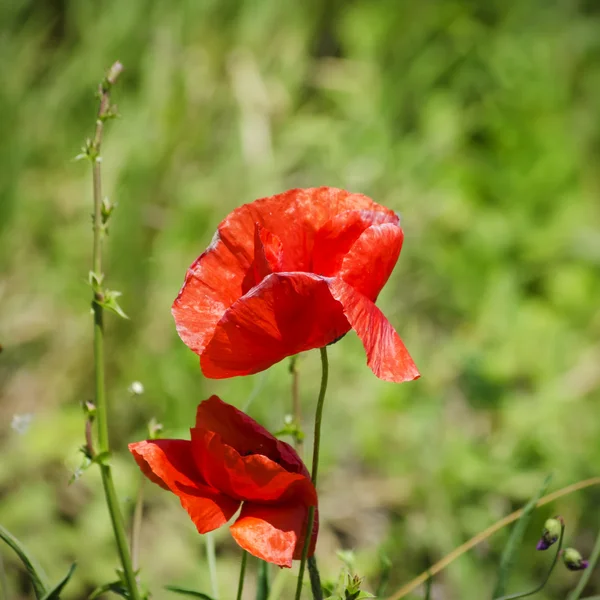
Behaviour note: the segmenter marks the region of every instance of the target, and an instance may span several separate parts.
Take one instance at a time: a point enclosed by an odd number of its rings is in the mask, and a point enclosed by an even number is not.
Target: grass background
[[[69,487],[83,437],[80,401],[92,398],[90,292],[85,283],[91,260],[91,185],[88,165],[71,160],[93,128],[96,84],[117,57],[127,68],[114,96],[123,119],[110,123],[103,150],[106,193],[119,203],[107,245],[107,286],[123,291],[123,307],[132,320],[108,319],[107,360],[117,483],[128,513],[140,478],[125,449],[127,442],[145,437],[145,424],[153,415],[165,424],[167,436],[185,436],[198,402],[215,393],[241,408],[254,395],[249,413],[275,431],[289,411],[290,381],[286,361],[255,377],[222,381],[204,380],[194,355],[177,338],[169,310],[188,266],[208,244],[219,221],[236,205],[296,186],[332,185],[362,192],[402,214],[406,238],[401,259],[378,303],[403,337],[423,375],[418,382],[397,386],[379,381],[368,371],[361,343],[351,334],[331,349],[331,384],[325,411],[319,556],[324,576],[334,578],[340,565],[335,550],[354,548],[358,568],[372,590],[378,577],[377,551],[384,549],[393,563],[391,591],[493,521],[526,502],[552,471],[554,488],[598,474],[600,455],[600,201],[600,5],[590,0],[423,0],[376,0],[283,2],[279,0],[55,1],[17,0],[0,4],[0,344],[0,522],[22,539],[57,580],[73,559],[80,565],[64,599],[84,598],[94,586],[112,579],[116,558],[97,474],[91,470]],[[174,582],[209,591],[203,543],[174,497],[148,485],[141,557],[144,579],[161,599],[170,595],[159,586]],[[514,590],[535,585],[549,559],[533,550],[544,518],[559,511],[567,520],[569,540],[588,553],[600,523],[600,489],[572,495],[535,515],[510,584]],[[433,592],[438,599],[489,598],[506,532],[502,532],[436,577]],[[222,599],[233,597],[239,552],[224,529],[216,534]],[[306,416],[312,413],[318,388],[318,352],[300,357],[301,389]],[[10,553],[2,549],[12,598],[29,598],[24,575]],[[540,598],[563,598],[577,577],[560,569]],[[32,425],[21,435],[10,426],[14,415],[32,414]],[[134,379],[144,383],[145,395],[133,398],[126,389]],[[600,592],[600,579],[594,575],[589,592]]]

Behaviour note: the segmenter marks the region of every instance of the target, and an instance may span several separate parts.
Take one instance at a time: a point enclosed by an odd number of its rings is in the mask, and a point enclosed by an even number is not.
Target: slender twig
[[[243,552],[240,569],[239,579],[236,600],[242,600],[243,591],[245,574],[248,554],[248,552],[244,551]]]
[[[302,415],[299,391],[298,355],[291,356],[289,369],[292,376],[292,412],[294,424],[296,429],[296,433],[294,436],[294,446],[300,457],[303,453],[303,443],[302,436],[300,433],[300,429],[302,421]]]
[[[600,557],[600,531],[597,535],[593,550],[588,560],[588,567],[583,572],[577,585],[567,598],[567,600],[578,600],[583,592]]]
[[[210,532],[205,535],[206,553],[209,571],[209,575],[211,584],[211,593],[214,600],[219,600],[219,592],[216,559],[216,550],[214,538],[214,534]]]
[[[455,549],[436,563],[429,569],[416,577],[387,599],[388,600],[399,600],[404,597],[427,580],[427,578],[440,572],[456,559],[501,529],[519,519],[523,512],[523,509],[519,509],[500,520]],[[548,504],[557,499],[574,492],[596,485],[600,485],[600,477],[593,477],[565,487],[547,495],[540,499],[536,506],[539,507]]]
[[[316,488],[318,473],[322,416],[323,409],[328,380],[328,360],[326,346],[320,349],[321,356],[322,370],[321,382],[315,417],[313,447],[312,468],[311,477]],[[299,569],[295,600],[300,600],[302,589],[303,577],[313,529],[315,511],[315,507],[311,506],[308,511],[308,518],[302,555]],[[314,598],[318,600],[318,596]]]
[[[556,551],[549,569],[544,579],[535,589],[522,593],[516,593],[508,595],[504,595],[495,599],[496,600],[515,600],[533,595],[537,593],[543,589],[549,580],[552,573],[558,561],[562,547],[564,538],[564,531],[565,527],[563,523],[561,526],[561,531]]]
[[[100,103],[96,124],[95,135],[88,152],[93,164],[93,202],[94,206],[93,233],[93,271],[92,284],[93,288],[94,354],[97,432],[99,455],[108,456],[110,451],[108,427],[107,403],[105,389],[104,337],[102,302],[104,298],[101,285],[103,279],[102,264],[102,242],[104,235],[102,207],[101,157],[100,153],[105,122],[111,113],[110,90],[115,83],[123,68],[120,62],[116,62],[111,68],[106,78],[99,87]],[[102,460],[100,467],[103,485],[125,581],[132,600],[141,600],[129,551],[123,518],[114,484],[110,465]]]

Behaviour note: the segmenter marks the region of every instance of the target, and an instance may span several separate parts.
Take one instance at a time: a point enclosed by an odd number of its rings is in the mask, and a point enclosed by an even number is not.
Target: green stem
[[[93,225],[93,272],[95,276],[93,286],[94,343],[95,397],[99,455],[108,456],[110,450],[108,430],[107,402],[105,388],[104,336],[101,280],[102,282],[102,239],[104,234],[102,216],[101,158],[100,153],[104,122],[110,110],[110,89],[115,82],[122,69],[121,63],[115,63],[111,68],[107,77],[100,87],[100,103],[94,139],[92,143],[94,220]],[[114,534],[126,584],[132,600],[141,600],[130,555],[125,528],[113,479],[110,464],[100,463],[101,477]]]
[[[568,595],[567,600],[578,600],[583,592],[600,557],[600,533],[599,531],[593,549],[588,562],[588,567],[584,570],[578,583],[574,590]]]
[[[238,600],[242,600],[242,596],[243,592],[244,582],[246,568],[248,553],[249,552],[243,551],[242,559],[240,569],[238,588],[236,599]]]
[[[320,349],[321,356],[322,372],[321,383],[315,417],[312,465],[311,479],[316,488],[317,481],[320,449],[320,442],[322,418],[323,409],[328,380],[328,360],[326,346]],[[303,578],[311,539],[315,513],[315,506],[310,506],[308,513],[308,517],[305,537],[298,577],[295,600],[300,600],[302,591]],[[318,600],[318,596],[315,596],[315,600]]]
[[[544,588],[548,581],[558,561],[563,544],[564,532],[565,527],[562,524],[560,536],[555,554],[552,562],[544,580],[534,589],[523,593],[517,593],[496,598],[495,600],[515,600],[536,594]]]
[[[205,534],[206,550],[207,559],[209,571],[209,575],[211,584],[211,592],[214,600],[218,600],[219,598],[218,579],[216,561],[216,551],[214,537],[214,533],[210,532]]]
[[[307,561],[312,593],[315,600],[323,600],[323,594],[321,580],[316,561],[316,557],[314,556],[309,557]]]

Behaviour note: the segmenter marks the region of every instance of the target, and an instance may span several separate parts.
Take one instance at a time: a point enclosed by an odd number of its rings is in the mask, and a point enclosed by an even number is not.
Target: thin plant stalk
[[[426,571],[422,573],[406,584],[402,588],[392,595],[387,598],[387,600],[400,600],[426,581],[430,577],[440,572],[455,560],[474,547],[498,531],[520,518],[524,509],[520,509],[498,521],[483,531],[477,534],[469,540],[456,548]],[[538,507],[548,504],[559,498],[580,490],[600,484],[600,477],[594,477],[570,485],[542,497],[536,505]]]
[[[495,599],[496,600],[515,600],[536,594],[544,588],[549,580],[552,573],[558,561],[561,551],[564,539],[564,531],[565,527],[563,523],[561,527],[561,532],[556,551],[549,569],[543,581],[534,589],[527,592],[516,593],[508,595],[504,595]]]
[[[323,598],[322,586],[320,576],[317,565],[316,558],[314,555],[307,559],[307,563],[312,593],[315,600],[322,600]]]
[[[577,585],[567,598],[567,600],[579,600],[585,588],[600,557],[600,531],[597,535],[593,550],[588,560],[588,567],[583,572]]]
[[[246,567],[248,555],[248,552],[244,551],[243,552],[240,569],[239,579],[236,600],[242,600],[243,591]]]
[[[327,349],[324,347],[320,349],[322,369],[321,382],[315,417],[312,465],[311,479],[316,488],[317,483],[319,460],[322,417],[324,402],[328,381],[328,374],[329,370],[328,363]],[[308,512],[308,517],[305,537],[298,577],[295,600],[300,600],[302,591],[303,578],[313,529],[315,512],[315,506],[310,506]]]
[[[95,136],[91,144],[89,155],[93,164],[93,204],[94,208],[93,235],[93,303],[95,394],[96,416],[99,454],[108,458],[110,451],[108,428],[108,419],[105,386],[103,303],[104,298],[101,286],[103,277],[102,268],[102,241],[104,236],[102,206],[101,157],[100,153],[105,119],[111,114],[110,90],[124,67],[117,61],[111,68],[107,77],[100,87],[100,105],[96,122]],[[123,572],[125,582],[132,600],[141,600],[132,563],[123,519],[112,475],[111,466],[104,460],[99,463],[104,491]]]
[[[216,551],[214,537],[214,533],[210,532],[205,534],[206,554],[207,558],[211,588],[211,593],[214,600],[219,600],[219,592],[217,571],[216,558]]]

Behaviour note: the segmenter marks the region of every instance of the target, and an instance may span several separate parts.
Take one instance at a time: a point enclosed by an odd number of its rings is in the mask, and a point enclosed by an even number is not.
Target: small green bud
[[[583,559],[582,555],[574,548],[568,548],[563,551],[563,561],[566,567],[570,570],[574,571],[583,570],[588,567],[588,561]]]
[[[97,408],[96,407],[94,403],[88,400],[82,403],[82,406],[85,416],[89,419],[93,420],[96,415]]]
[[[537,550],[545,550],[557,542],[561,534],[564,524],[562,517],[558,516],[547,520],[546,521],[542,532],[542,536],[537,545]]]

